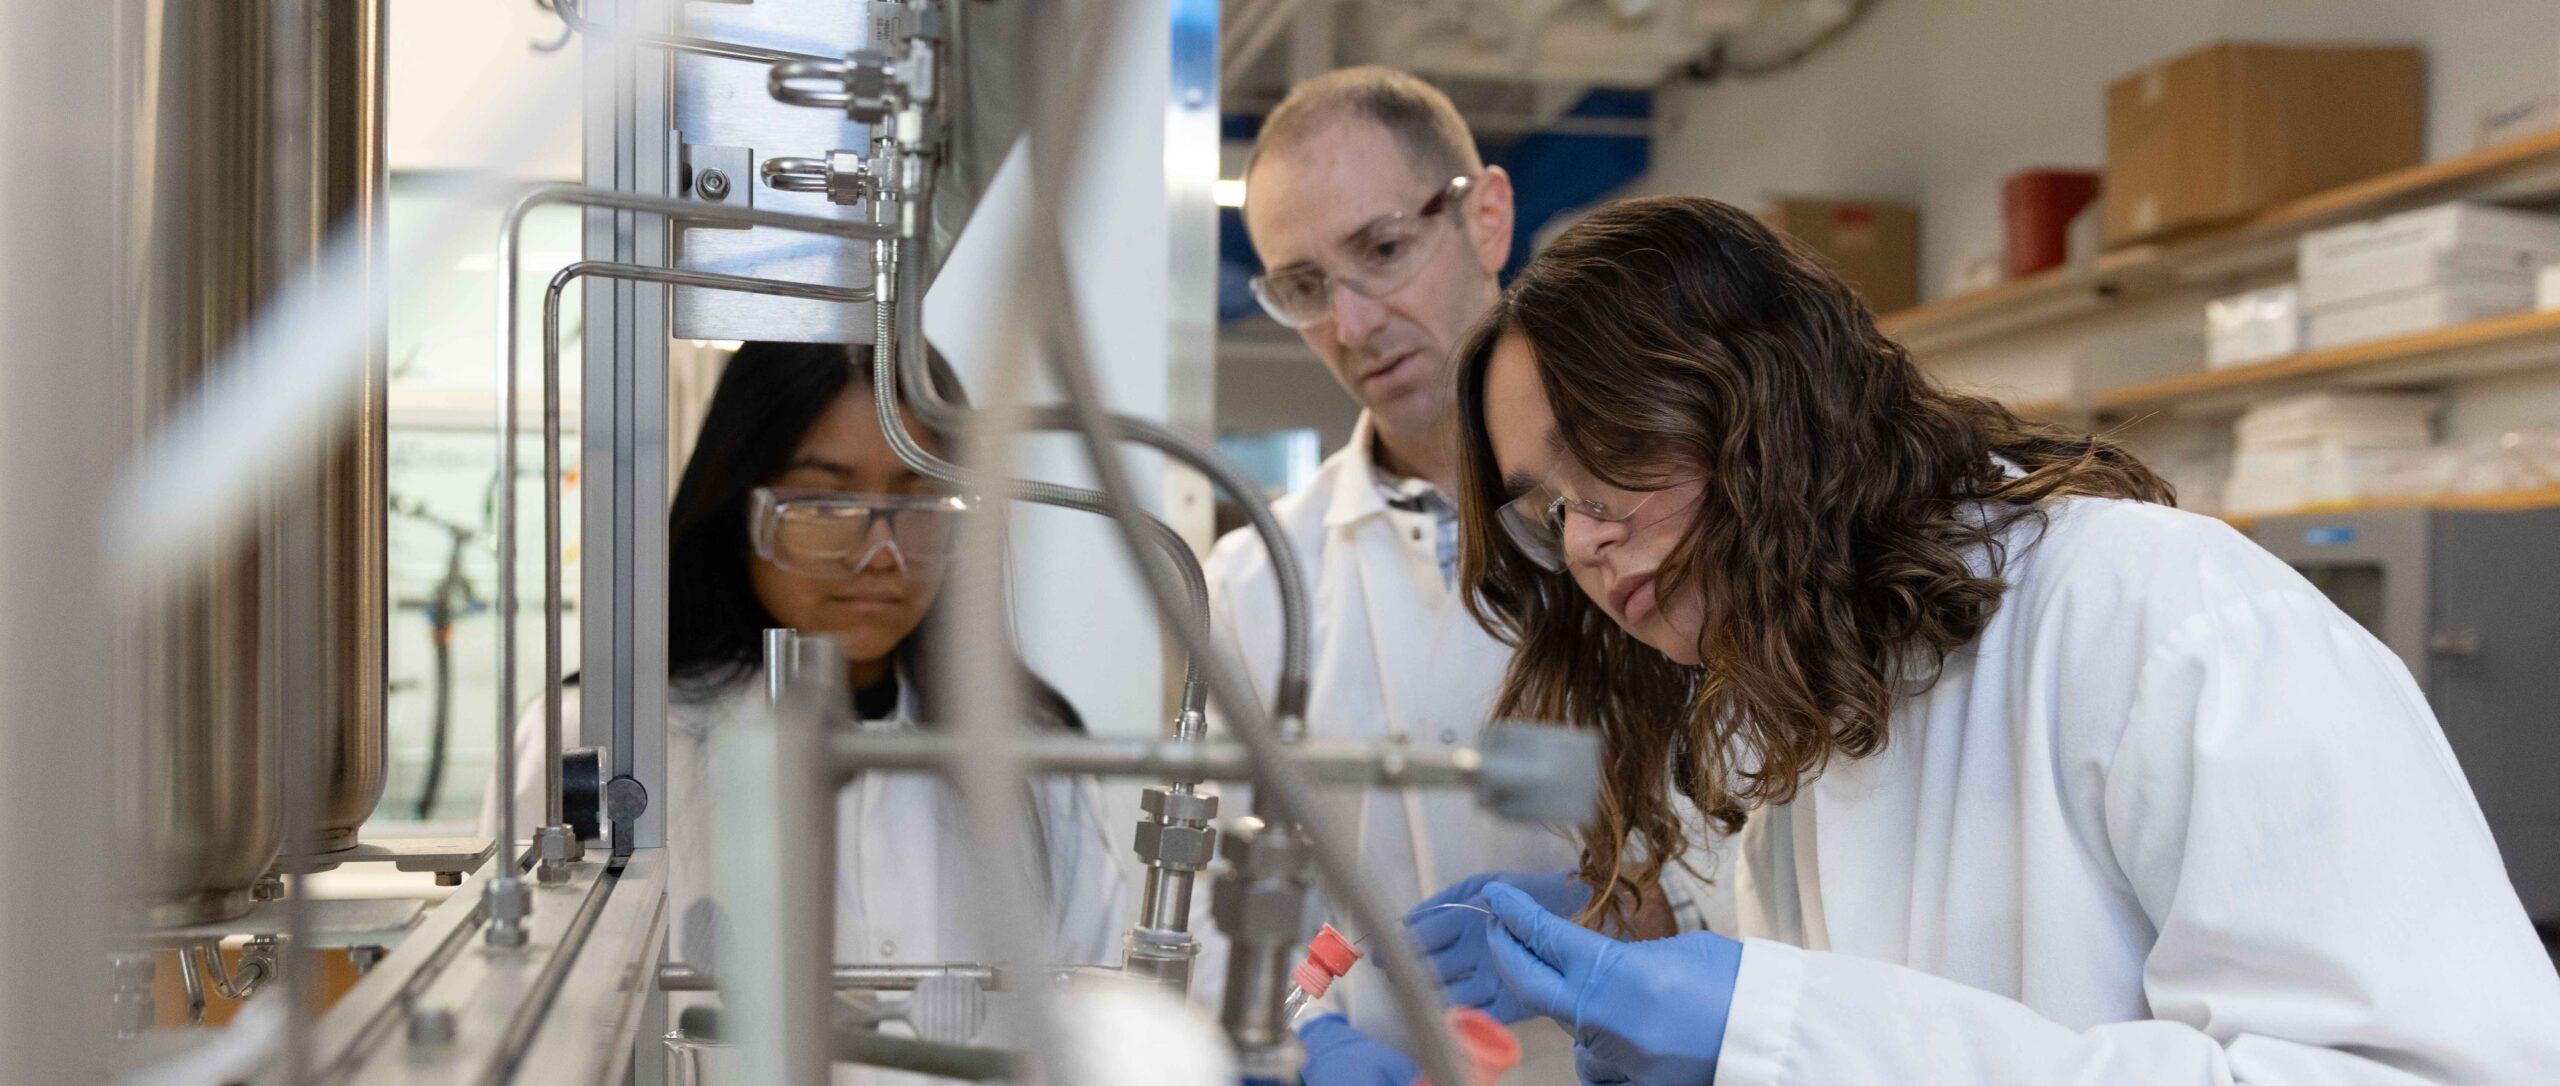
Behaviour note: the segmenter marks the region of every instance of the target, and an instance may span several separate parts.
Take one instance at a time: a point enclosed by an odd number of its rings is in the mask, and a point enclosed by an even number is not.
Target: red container
[[[2070,221],[2099,196],[2100,174],[2088,171],[2041,169],[2015,174],[2004,183],[2003,195],[2008,273],[2011,278],[2021,278],[2062,265],[2067,257],[2067,231]]]

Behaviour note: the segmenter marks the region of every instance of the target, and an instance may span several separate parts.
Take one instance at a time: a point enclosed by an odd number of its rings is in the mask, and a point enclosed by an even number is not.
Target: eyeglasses
[[[1570,511],[1601,522],[1620,523],[1631,518],[1660,491],[1624,493],[1605,501],[1570,497],[1548,484],[1540,484],[1497,509],[1497,519],[1513,542],[1532,563],[1550,572],[1563,572],[1567,564],[1563,537],[1564,515]]]
[[[789,572],[811,577],[851,578],[868,566],[881,543],[890,544],[897,562],[912,573],[912,564],[941,561],[955,515],[974,508],[973,500],[956,495],[900,495],[855,493],[789,488],[759,488],[753,492],[750,511],[750,536],[756,555]],[[887,526],[888,540],[874,542],[874,528],[881,523]]]
[[[1452,179],[1411,214],[1397,213],[1371,222],[1340,244],[1334,262],[1341,270],[1329,271],[1323,262],[1308,262],[1253,277],[1250,284],[1257,300],[1272,318],[1291,329],[1306,328],[1329,318],[1334,285],[1339,284],[1372,299],[1381,298],[1410,282],[1434,252],[1443,233],[1433,229],[1435,218],[1462,205],[1473,178],[1464,176]]]

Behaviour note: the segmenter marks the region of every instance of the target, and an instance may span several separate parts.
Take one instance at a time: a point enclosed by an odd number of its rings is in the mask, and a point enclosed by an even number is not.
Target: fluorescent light
[[[1211,191],[1214,202],[1220,207],[1241,208],[1245,202],[1246,192],[1246,182],[1241,179],[1217,179],[1212,182]]]
[[[731,340],[694,340],[694,345],[700,349],[734,352],[740,349],[743,345],[743,341]]]

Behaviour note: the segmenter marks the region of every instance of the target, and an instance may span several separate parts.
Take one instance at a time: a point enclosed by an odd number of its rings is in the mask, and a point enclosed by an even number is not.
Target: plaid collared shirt
[[[1455,503],[1435,485],[1425,479],[1395,475],[1382,464],[1375,464],[1376,486],[1382,499],[1389,507],[1407,512],[1427,512],[1432,515],[1434,527],[1434,553],[1446,586],[1454,586],[1458,555],[1458,509]]]

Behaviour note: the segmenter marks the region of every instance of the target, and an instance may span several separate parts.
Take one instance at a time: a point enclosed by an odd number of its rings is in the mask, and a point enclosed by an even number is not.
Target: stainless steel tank
[[[336,852],[355,846],[358,828],[372,815],[386,784],[387,560],[387,346],[379,333],[368,338],[365,374],[355,424],[324,471],[321,485],[323,536],[323,611],[329,622],[325,643],[330,651],[329,715],[324,720],[316,852]],[[341,227],[362,230],[366,268],[380,297],[388,288],[384,265],[383,0],[333,0],[320,35],[321,54],[313,76],[321,92],[319,117],[326,148],[317,180],[316,207]]]
[[[383,352],[377,339],[369,349],[360,425],[351,432],[312,437],[328,449],[316,473],[282,473],[246,536],[201,561],[184,587],[129,611],[124,642],[129,650],[121,833],[142,848],[143,925],[208,923],[240,915],[281,846],[282,725],[289,711],[319,716],[317,761],[329,775],[316,800],[314,852],[347,847],[383,788]],[[369,239],[380,236],[379,0],[266,0],[214,5],[185,0],[145,0],[145,44],[134,95],[131,259],[139,277],[133,424],[142,433],[196,389],[232,338],[291,275],[307,273],[333,226],[359,222]],[[327,618],[321,631],[291,620],[295,601]]]

